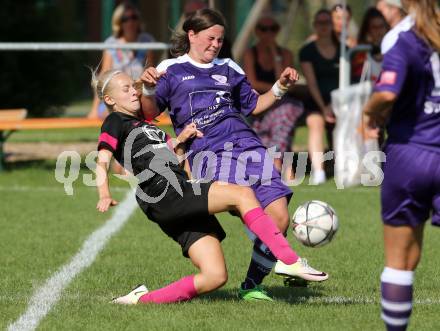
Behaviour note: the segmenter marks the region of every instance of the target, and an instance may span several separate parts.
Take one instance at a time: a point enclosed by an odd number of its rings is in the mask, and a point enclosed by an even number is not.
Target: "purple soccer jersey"
[[[398,95],[387,126],[388,136],[386,149],[387,161],[384,167],[384,180],[381,191],[382,211],[383,221],[387,224],[396,226],[405,225],[415,227],[424,222],[432,215],[432,223],[440,226],[440,65],[439,54],[430,47],[412,30],[399,33],[399,38],[389,51],[385,54],[382,72],[375,86],[375,91],[389,91]]]
[[[197,63],[186,54],[175,59],[171,59],[161,62],[157,68],[158,72],[166,72],[158,82],[156,90],[156,101],[161,112],[168,108],[176,134],[180,133],[186,125],[192,122],[203,132],[204,136],[193,140],[187,144],[187,150],[191,153],[188,158],[194,176],[252,186],[263,207],[267,206],[271,202],[283,196],[291,197],[291,190],[281,182],[280,175],[273,166],[273,162],[268,162],[266,150],[258,137],[242,117],[250,115],[255,108],[258,100],[258,93],[253,90],[242,69],[230,59],[216,59],[212,62],[207,64]]]
[[[433,51],[422,39],[417,36],[413,30],[401,32],[398,39],[394,45],[384,56],[382,72],[375,86],[375,91],[389,91],[399,95],[393,109],[390,119],[387,125],[388,143],[411,144],[435,151],[440,153],[440,65],[439,54]]]

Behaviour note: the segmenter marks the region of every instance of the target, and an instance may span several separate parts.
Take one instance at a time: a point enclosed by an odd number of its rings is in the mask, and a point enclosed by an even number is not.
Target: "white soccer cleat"
[[[278,260],[275,266],[274,271],[277,275],[288,277],[296,278],[300,278],[308,281],[319,282],[324,281],[328,279],[328,274],[317,270],[309,266],[306,259],[299,258],[297,262],[293,264],[289,265],[285,264]]]
[[[129,293],[127,295],[115,298],[110,302],[120,304],[127,305],[133,305],[137,304],[141,296],[142,296],[148,293],[148,288],[144,285],[140,285],[135,288]]]

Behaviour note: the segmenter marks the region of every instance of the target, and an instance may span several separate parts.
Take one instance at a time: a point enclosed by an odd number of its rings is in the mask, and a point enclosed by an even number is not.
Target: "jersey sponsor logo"
[[[231,92],[222,90],[202,90],[200,91],[196,91],[189,93],[191,114],[192,121],[197,124],[201,128],[210,125],[218,119],[222,117],[233,109],[233,101],[231,96]]]
[[[211,75],[211,79],[212,78],[217,81],[216,82],[215,85],[221,85],[228,86],[231,84],[227,83],[227,77],[222,75],[218,75],[214,74],[215,75]]]
[[[195,76],[194,75],[190,75],[188,76],[184,76],[182,77],[182,81],[191,80],[195,79]]]
[[[232,104],[233,101],[230,96],[231,96],[231,93],[227,91],[219,91],[217,92],[216,93],[216,97],[215,99],[217,104],[224,102],[230,104]]]
[[[397,77],[397,72],[391,71],[383,71],[381,75],[380,76],[379,83],[378,81],[377,86],[384,85],[393,85],[396,83]]]

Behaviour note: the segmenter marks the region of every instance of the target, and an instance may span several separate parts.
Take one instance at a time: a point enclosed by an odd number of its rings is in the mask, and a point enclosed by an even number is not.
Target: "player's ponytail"
[[[188,35],[186,32],[174,31],[171,38],[171,45],[170,52],[172,56],[177,57],[185,54],[189,52],[190,46]]]
[[[209,28],[215,25],[220,25],[224,27],[226,26],[224,18],[221,13],[215,10],[209,9],[202,9],[198,10],[189,16],[184,22],[182,28],[182,32],[176,29],[173,33],[171,40],[171,47],[170,51],[171,55],[175,57],[183,55],[189,52],[190,48],[190,44],[188,36],[188,32],[192,30],[196,33]]]
[[[404,0],[403,2],[409,14],[413,16],[415,20],[415,29],[418,34],[423,38],[434,48],[438,51],[440,51],[440,10],[438,5],[437,0]]]

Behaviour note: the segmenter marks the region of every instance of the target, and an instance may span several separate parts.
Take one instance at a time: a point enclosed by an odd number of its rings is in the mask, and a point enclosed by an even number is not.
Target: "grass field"
[[[219,218],[227,233],[223,246],[229,271],[229,281],[223,289],[188,303],[162,306],[144,306],[124,307],[108,304],[112,296],[124,294],[134,285],[145,282],[150,289],[154,289],[195,271],[190,262],[182,257],[178,245],[168,238],[137,209],[120,231],[113,236],[91,265],[76,276],[61,294],[60,299],[37,326],[42,330],[290,330],[382,330],[379,301],[379,276],[383,267],[383,260],[378,188],[358,188],[338,190],[331,180],[323,186],[315,187],[304,184],[294,188],[295,196],[290,205],[291,213],[300,203],[313,199],[325,200],[334,207],[340,219],[340,229],[334,241],[327,246],[315,249],[302,247],[288,234],[291,244],[315,266],[330,273],[330,279],[324,283],[311,285],[307,288],[285,288],[278,277],[271,275],[263,282],[267,289],[276,299],[275,303],[245,303],[237,300],[237,289],[246,272],[251,252],[251,245],[239,220],[227,214],[220,214]],[[99,214],[95,209],[97,198],[94,188],[85,186],[81,180],[83,174],[91,174],[87,168],[81,168],[79,179],[75,182],[73,196],[66,195],[62,185],[54,179],[55,160],[9,164],[7,170],[0,174],[0,243],[0,329],[5,329],[25,312],[33,293],[62,266],[69,263],[91,233],[105,224],[112,214]],[[438,249],[439,231],[427,226],[424,255],[417,273],[415,288],[415,303],[410,330],[439,330],[440,290]],[[67,131],[54,136],[28,132],[14,134],[15,141],[71,141],[79,137]],[[112,177],[115,198],[123,199],[128,190],[128,185]],[[80,136],[86,141],[95,139],[97,132],[85,130]]]

